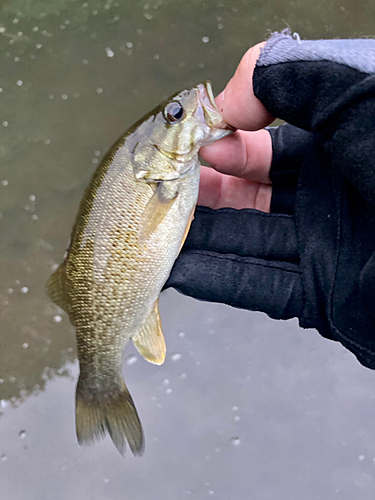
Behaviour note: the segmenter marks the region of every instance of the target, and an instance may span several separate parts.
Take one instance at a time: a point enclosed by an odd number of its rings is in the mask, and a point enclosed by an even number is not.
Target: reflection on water
[[[70,369],[64,367],[75,359],[74,332],[65,314],[50,302],[45,293],[44,285],[55,264],[61,261],[82,193],[93,171],[108,147],[136,120],[167,96],[184,87],[210,78],[218,92],[231,75],[244,51],[252,44],[262,40],[271,31],[289,26],[304,38],[365,36],[373,34],[375,26],[375,3],[347,1],[269,0],[207,0],[95,1],[55,0],[2,0],[0,21],[0,266],[0,319],[1,329],[0,370],[0,412],[6,413],[10,405],[18,405],[33,392],[43,390],[48,380],[56,376],[67,377]],[[184,358],[183,330],[180,341],[170,353],[168,369],[160,372],[165,394],[172,396],[173,386],[167,383],[169,370]],[[125,370],[138,369],[141,378],[149,369],[128,351]],[[234,429],[226,442],[237,451],[243,449],[242,439]],[[274,498],[266,488],[258,498]],[[164,318],[168,313],[168,294],[164,304]],[[195,421],[194,411],[189,409],[188,420]],[[186,379],[186,372],[181,369],[179,381]],[[227,308],[224,317],[237,314]],[[192,322],[205,322],[203,309],[202,316]],[[208,485],[201,489],[207,494],[212,489]],[[179,298],[179,307],[184,308],[184,299]],[[212,415],[211,428],[218,424]],[[171,332],[166,331],[167,344]],[[74,383],[68,387],[73,394]],[[187,389],[186,398],[193,397]],[[172,429],[177,435],[182,429]],[[225,331],[225,320],[220,327]]]

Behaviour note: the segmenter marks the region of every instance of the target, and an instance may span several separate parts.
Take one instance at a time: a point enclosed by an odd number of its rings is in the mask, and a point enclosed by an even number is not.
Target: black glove
[[[166,285],[199,299],[226,303],[237,307],[263,311],[274,318],[298,317],[302,327],[318,329],[323,336],[339,341],[354,353],[364,365],[375,369],[375,75],[375,40],[298,41],[284,33],[272,36],[260,55],[253,79],[254,93],[270,113],[291,123],[271,132],[273,143],[273,161],[270,174],[274,184],[271,209],[280,213],[265,214],[254,210],[221,209],[216,211],[199,207],[186,243]]]

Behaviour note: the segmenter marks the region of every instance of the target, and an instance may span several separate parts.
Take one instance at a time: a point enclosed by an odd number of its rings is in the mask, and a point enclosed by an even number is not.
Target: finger
[[[213,210],[206,207],[198,206],[195,212],[195,216],[182,251],[197,250],[217,252],[221,254],[233,254],[260,258],[268,260],[299,263],[299,254],[296,229],[293,216],[274,214],[269,214],[253,210],[237,210],[229,209]]]
[[[181,254],[176,261],[165,287],[173,287],[182,293],[200,300],[225,303],[235,307],[257,311],[263,311],[273,318],[278,319],[287,319],[301,315],[303,308],[303,290],[300,270],[298,264],[280,263],[247,257],[239,257],[235,255],[224,255],[212,252],[189,251]]]
[[[225,89],[216,99],[218,107],[222,114],[225,121],[236,128],[243,130],[258,130],[270,124],[275,119],[254,95],[252,82],[254,69],[262,48],[265,44],[265,41],[249,49],[245,54],[239,64],[233,77],[228,83]]]
[[[215,209],[226,207],[231,207],[236,209],[253,208],[269,213],[272,194],[272,186],[243,179],[228,175],[222,174],[210,168],[202,166],[198,204]]]
[[[201,148],[200,153],[201,157],[205,160],[214,168],[220,172],[249,180],[267,184],[271,184],[269,175],[272,159],[272,141],[270,133],[266,130],[261,130],[254,132],[238,131],[229,136],[210,145]]]

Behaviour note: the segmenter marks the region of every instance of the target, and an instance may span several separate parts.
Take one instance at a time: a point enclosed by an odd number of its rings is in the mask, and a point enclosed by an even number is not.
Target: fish
[[[144,454],[144,434],[139,416],[122,374],[122,357],[126,345],[131,338],[139,353],[148,361],[158,365],[164,363],[166,348],[158,306],[159,296],[188,233],[197,201],[200,171],[198,152],[200,148],[233,132],[233,128],[225,123],[215,103],[211,83],[207,81],[192,88],[178,92],[161,104],[132,126],[111,147],[96,170],[82,198],[64,261],[52,274],[47,284],[47,290],[52,301],[65,311],[76,330],[77,350],[80,371],[76,389],[76,431],[78,444],[91,444],[101,439],[108,433],[119,452],[124,455],[127,443],[135,456]]]

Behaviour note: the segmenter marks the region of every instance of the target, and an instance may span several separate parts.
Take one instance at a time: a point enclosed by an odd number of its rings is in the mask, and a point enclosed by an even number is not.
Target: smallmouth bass
[[[133,400],[125,384],[122,373],[122,355],[129,338],[147,361],[157,364],[163,363],[166,351],[158,307],[158,297],[184,242],[192,220],[198,194],[200,169],[198,154],[199,148],[231,133],[233,128],[225,124],[215,104],[210,81],[176,94],[156,108],[130,128],[110,149],[95,172],[81,202],[77,218],[72,231],[70,244],[64,261],[51,276],[47,285],[49,295],[54,302],[67,312],[76,332],[80,373],[76,390],[76,429],[78,442],[89,444],[109,434],[120,453],[124,454],[127,441],[134,455],[142,455],[144,448],[144,434]]]

